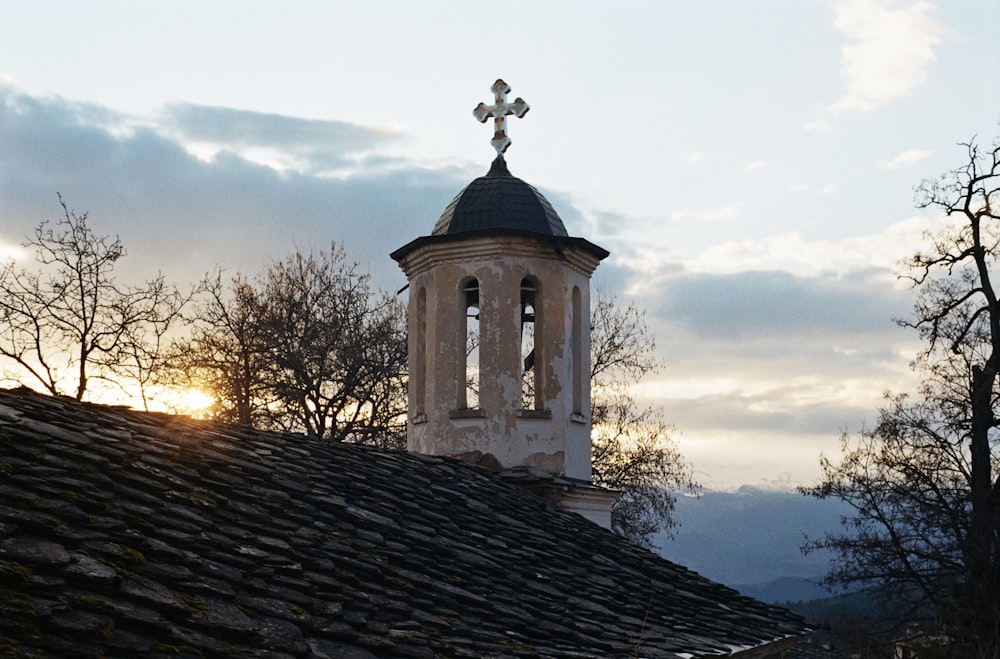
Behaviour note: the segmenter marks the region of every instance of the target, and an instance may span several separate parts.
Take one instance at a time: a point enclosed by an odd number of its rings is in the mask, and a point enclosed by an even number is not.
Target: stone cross
[[[511,103],[507,103],[507,95],[511,90],[510,86],[499,78],[490,88],[495,97],[495,104],[488,106],[481,102],[473,111],[475,118],[483,124],[491,116],[495,121],[495,131],[491,143],[499,156],[503,155],[512,142],[506,134],[506,115],[513,115],[519,118],[524,116],[530,108],[522,98],[518,97]]]

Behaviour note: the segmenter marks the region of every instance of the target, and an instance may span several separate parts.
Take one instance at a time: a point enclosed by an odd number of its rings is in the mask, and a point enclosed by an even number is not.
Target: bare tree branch
[[[594,482],[620,491],[621,495],[612,510],[612,528],[618,533],[643,546],[651,546],[653,535],[663,530],[671,537],[677,525],[673,513],[677,492],[694,493],[701,487],[694,481],[691,466],[684,461],[675,440],[670,435],[675,431],[663,419],[660,411],[651,407],[640,407],[629,392],[629,386],[659,367],[653,338],[644,320],[644,313],[631,304],[623,306],[613,297],[598,290],[591,310],[592,413],[592,462]]]
[[[162,337],[180,317],[180,310],[188,299],[159,277],[141,287],[131,287],[118,283],[113,268],[127,253],[118,237],[96,236],[87,224],[88,214],[75,214],[59,196],[63,216],[53,224],[43,221],[23,245],[33,251],[38,269],[30,270],[11,261],[0,267],[0,357],[19,366],[27,380],[53,394],[71,395],[80,401],[87,395],[92,378],[106,381],[127,390],[136,386],[143,397],[152,372],[158,365]]]
[[[996,407],[1000,398],[1000,307],[991,277],[1000,257],[1000,218],[995,211],[1000,191],[1000,142],[984,155],[973,141],[965,143],[967,162],[936,180],[925,181],[917,187],[917,206],[941,211],[954,222],[935,236],[926,236],[930,248],[908,260],[905,275],[919,290],[913,318],[899,324],[916,329],[927,345],[913,364],[924,380],[916,397],[887,395],[876,427],[854,440],[844,436],[840,462],[822,458],[823,479],[803,492],[809,495],[846,501],[855,513],[844,520],[841,532],[808,542],[804,550],[831,549],[837,556],[826,579],[831,585],[875,584],[912,605],[904,610],[934,614],[926,620],[932,640],[946,656],[995,657],[1000,651],[1000,479],[994,476],[1000,461],[995,449],[998,444]]]
[[[218,274],[207,280],[205,300],[197,307],[191,337],[175,343],[171,356],[173,381],[210,392],[216,400],[215,417],[257,427],[285,429],[333,439],[399,447],[405,444],[406,400],[406,356],[405,311],[396,300],[371,288],[369,276],[358,272],[357,265],[348,263],[344,251],[334,244],[327,253],[305,254],[299,252],[270,264],[255,282],[238,275],[232,280],[228,294]]]

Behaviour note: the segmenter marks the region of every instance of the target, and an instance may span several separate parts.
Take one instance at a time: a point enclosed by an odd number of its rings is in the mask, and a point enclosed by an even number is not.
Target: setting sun
[[[189,389],[184,394],[182,398],[183,406],[192,411],[201,411],[213,404],[214,398],[208,394],[196,389]]]
[[[200,416],[212,406],[215,400],[212,396],[196,388],[190,388],[179,390],[173,389],[163,390],[158,398],[160,402],[172,411],[196,417]]]

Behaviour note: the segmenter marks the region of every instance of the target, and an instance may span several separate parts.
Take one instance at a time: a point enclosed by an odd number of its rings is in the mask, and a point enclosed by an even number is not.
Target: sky
[[[0,0],[0,256],[21,256],[17,246],[38,222],[59,218],[57,193],[99,233],[118,235],[129,251],[119,275],[137,282],[161,272],[181,284],[216,269],[250,274],[296,250],[321,250],[336,240],[384,290],[395,291],[407,283],[388,253],[430,230],[450,199],[489,168],[491,130],[471,116],[497,77],[532,108],[523,118],[508,120],[508,168],[550,199],[570,231],[610,250],[592,285],[644,308],[665,367],[635,387],[641,401],[661,407],[698,479],[708,488],[791,487],[816,481],[819,453],[837,455],[840,435],[872,423],[884,391],[912,391],[918,384],[908,366],[920,343],[893,321],[910,315],[914,299],[897,266],[944,219],[914,207],[913,186],[962,165],[971,138],[987,147],[1000,132],[1000,8],[996,0],[689,0],[661,1],[511,0],[503,3],[346,1],[98,1]]]

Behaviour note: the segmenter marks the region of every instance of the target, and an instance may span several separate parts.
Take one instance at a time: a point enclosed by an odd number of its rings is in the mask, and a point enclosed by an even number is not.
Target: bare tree
[[[624,306],[602,291],[598,291],[591,309],[592,457],[594,483],[622,491],[612,511],[612,528],[618,533],[643,546],[651,546],[652,536],[659,531],[672,532],[676,525],[673,515],[677,492],[696,492],[700,486],[694,481],[692,467],[684,461],[677,445],[670,435],[673,430],[664,420],[659,409],[639,406],[629,391],[629,386],[657,369],[660,365],[655,355],[655,342],[645,322],[644,313],[632,304]]]
[[[98,236],[87,225],[87,214],[75,214],[59,196],[64,215],[53,224],[42,222],[23,246],[34,251],[37,270],[22,267],[12,260],[0,266],[0,356],[17,365],[23,378],[54,394],[66,394],[82,401],[95,379],[103,380],[146,399],[146,388],[158,363],[164,335],[176,323],[187,298],[160,276],[137,288],[118,283],[113,268],[127,253],[118,237]]]
[[[372,409],[377,396],[376,381],[400,379],[405,372],[406,354],[402,315],[395,301],[385,295],[377,296],[370,286],[370,276],[357,272],[357,264],[348,264],[343,248],[331,244],[331,250],[318,255],[297,253],[270,266],[263,278],[261,296],[263,301],[262,324],[265,330],[269,357],[274,367],[271,385],[283,418],[308,434],[328,437],[336,441],[367,438],[370,427],[381,411]],[[399,329],[394,332],[391,324],[395,321]],[[398,414],[405,415],[405,407]]]
[[[805,549],[832,548],[838,555],[826,580],[832,584],[875,584],[909,600],[915,615],[922,604],[934,617],[940,633],[933,637],[950,656],[993,657],[1000,653],[1000,479],[996,479],[998,376],[1000,369],[1000,305],[991,275],[1000,254],[1000,142],[984,154],[970,141],[964,166],[918,186],[918,206],[942,211],[952,221],[946,229],[927,237],[927,248],[907,261],[905,274],[919,291],[914,318],[899,323],[917,330],[926,345],[913,364],[924,380],[917,396],[887,396],[876,426],[855,440],[846,437],[840,463],[823,458],[824,479],[805,493],[844,500],[855,509],[840,533],[810,542]]]
[[[228,288],[222,283],[221,274],[217,273],[205,279],[202,299],[193,312],[193,322],[188,336],[174,341],[168,355],[164,378],[172,387],[203,390],[215,399],[210,414],[218,420],[253,427],[266,427],[270,424],[269,405],[276,401],[270,396],[267,382],[270,365],[267,359],[260,299],[252,284],[240,275],[233,276]]]
[[[591,315],[591,378],[596,389],[605,384],[624,382],[636,382],[644,376],[655,372],[662,366],[655,355],[655,340],[645,322],[645,313],[632,304],[622,307],[620,302],[606,291],[598,289],[592,304]]]
[[[348,263],[343,249],[333,244],[328,252],[309,254],[298,252],[272,264],[253,282],[239,276],[233,279],[228,295],[217,276],[206,287],[208,298],[198,307],[192,336],[176,343],[172,360],[174,382],[208,391],[216,400],[215,417],[263,428],[279,428],[332,439],[398,447],[405,445],[406,397],[406,328],[403,306],[387,295],[372,289],[368,275],[357,272],[357,265]]]
[[[368,321],[362,324],[365,343],[363,370],[368,374],[353,394],[355,402],[349,430],[343,435],[353,441],[388,448],[406,448],[407,386],[407,344],[405,307],[385,294],[379,294],[372,301]]]

